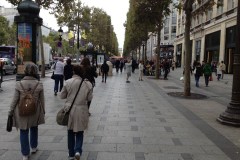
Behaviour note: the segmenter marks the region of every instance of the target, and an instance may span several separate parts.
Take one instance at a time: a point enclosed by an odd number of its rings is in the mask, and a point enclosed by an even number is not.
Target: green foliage
[[[127,21],[125,25],[126,27],[125,37],[124,48],[124,56],[128,55],[131,51],[136,49],[137,47],[141,45],[142,41],[146,41],[148,38],[148,32],[154,32],[158,30],[162,27],[163,19],[163,17],[169,15],[170,11],[169,6],[172,1],[173,0],[160,0],[162,1],[156,0],[130,0],[130,6],[129,11],[127,15]]]
[[[5,17],[1,16],[0,17],[0,45],[4,44],[7,45],[15,45],[16,35],[16,27],[15,25],[9,26],[9,22],[8,21]]]
[[[82,33],[81,35],[85,34],[86,36],[87,37],[81,36],[83,37],[86,44],[90,42],[94,45],[95,49],[103,52],[117,54],[118,52],[118,44],[116,35],[113,29],[113,27],[111,23],[111,18],[106,12],[101,9],[97,8],[90,8],[86,6],[82,6],[81,2],[77,3],[76,2],[72,2],[70,7],[68,8],[70,9],[63,9],[60,11],[55,13],[56,19],[57,17],[58,24],[63,26],[64,25],[66,26],[77,34],[77,26],[79,26]],[[81,46],[80,50],[84,50],[88,47],[86,46]],[[102,50],[102,46],[104,46],[104,50]]]

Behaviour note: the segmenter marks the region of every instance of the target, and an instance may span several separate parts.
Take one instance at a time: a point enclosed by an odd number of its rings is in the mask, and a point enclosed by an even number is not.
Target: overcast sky
[[[119,46],[121,49],[123,46],[125,33],[125,29],[123,25],[123,24],[126,20],[126,15],[128,11],[129,7],[129,0],[81,0],[84,4],[85,5],[92,7],[93,6],[100,8],[107,12],[107,14],[111,16],[113,27],[114,25],[114,30],[117,35]],[[48,11],[42,9],[40,12],[40,17],[44,19],[44,24],[56,30],[60,29],[59,28],[55,19],[54,16],[49,14]],[[9,7],[11,7],[11,5],[4,0],[0,0],[0,6]],[[44,18],[47,17],[47,20],[45,19]]]

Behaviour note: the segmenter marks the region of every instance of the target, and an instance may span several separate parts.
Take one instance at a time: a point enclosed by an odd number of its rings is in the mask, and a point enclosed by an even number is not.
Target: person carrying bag
[[[83,77],[83,71],[84,71],[80,66],[76,65],[73,68],[73,77],[67,80],[64,85],[60,94],[60,98],[62,99],[66,99],[65,104],[65,110],[69,112],[69,116],[67,116],[68,120],[67,124],[68,134],[68,151],[69,159],[74,159],[79,160],[82,153],[83,138],[84,130],[87,129],[89,118],[89,111],[87,103],[88,102],[92,100],[92,91],[93,91],[91,82],[86,79],[80,77]],[[79,86],[79,85],[81,81],[81,86]],[[65,123],[66,125],[66,120]]]

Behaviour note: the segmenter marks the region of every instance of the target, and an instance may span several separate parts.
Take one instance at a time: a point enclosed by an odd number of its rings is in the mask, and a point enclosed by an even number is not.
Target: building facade
[[[174,52],[174,40],[176,36],[177,18],[177,9],[175,8],[174,7],[172,3],[169,7],[171,11],[170,15],[164,19],[164,22],[163,27],[161,31],[161,40],[160,45],[161,49],[160,53],[160,57],[172,57]],[[154,60],[156,55],[157,39],[157,37],[156,33],[154,33],[150,32],[148,35],[149,38],[146,43],[146,56],[147,60]]]
[[[201,62],[204,61],[212,63],[213,62],[219,62],[223,61],[226,65],[226,73],[233,73],[233,55],[236,50],[235,38],[236,34],[237,3],[237,0],[202,0],[199,5],[196,0],[193,5],[192,17],[191,24],[191,45],[192,51],[191,58],[192,62],[196,60]],[[179,66],[184,65],[184,53],[185,55],[184,47],[184,32],[185,18],[184,11],[181,10],[177,16],[177,33],[176,38],[174,44],[174,58]]]

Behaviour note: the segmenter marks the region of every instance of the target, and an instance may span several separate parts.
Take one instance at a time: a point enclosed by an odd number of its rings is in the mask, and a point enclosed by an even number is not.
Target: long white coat
[[[89,114],[87,102],[92,100],[92,85],[89,81],[85,80],[84,80],[72,108],[70,112],[68,124],[68,130],[73,130],[73,132],[76,132],[83,131],[87,128],[89,119]],[[60,96],[63,99],[67,98],[64,107],[67,109],[69,109],[79,87],[82,78],[76,75],[73,75],[73,77],[65,82],[65,84],[62,89]]]

